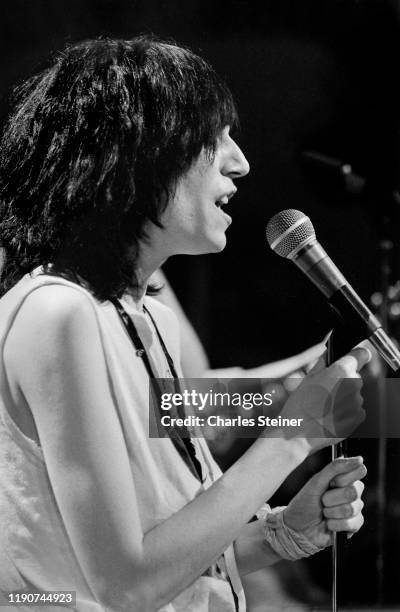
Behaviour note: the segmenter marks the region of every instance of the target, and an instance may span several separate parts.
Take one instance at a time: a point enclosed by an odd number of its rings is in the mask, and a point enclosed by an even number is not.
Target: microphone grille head
[[[278,213],[271,218],[266,227],[266,236],[271,249],[281,256],[287,258],[302,245],[315,237],[315,231],[311,221],[304,213],[295,209],[288,209]]]

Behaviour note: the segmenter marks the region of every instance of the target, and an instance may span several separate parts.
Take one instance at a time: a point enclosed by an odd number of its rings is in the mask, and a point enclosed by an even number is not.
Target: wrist
[[[270,431],[266,431],[256,440],[255,445],[268,446],[270,452],[277,456],[283,456],[289,473],[304,461],[310,453],[310,443],[304,438],[297,437],[289,438],[287,436],[287,432],[283,429],[274,429],[273,436]]]
[[[325,544],[320,546],[313,542],[304,532],[296,530],[288,526],[285,520],[285,507],[281,507],[272,509],[266,504],[257,516],[264,517],[264,534],[265,540],[270,546],[281,558],[293,561],[310,556],[325,548]]]
[[[304,459],[308,457],[314,450],[313,446],[308,438],[304,436],[297,436],[290,439],[291,444],[293,449],[293,453],[299,455],[304,455]]]
[[[296,466],[302,463],[310,453],[312,449],[308,439],[302,436],[288,436],[288,431],[283,428],[274,429],[273,437],[270,437],[271,433],[267,432],[263,435],[263,438],[267,438],[272,441],[274,440],[280,451],[285,453],[290,464],[294,464]]]

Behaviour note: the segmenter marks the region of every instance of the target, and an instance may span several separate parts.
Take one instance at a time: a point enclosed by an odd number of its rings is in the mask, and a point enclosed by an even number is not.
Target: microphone
[[[303,212],[293,209],[288,209],[278,213],[269,220],[266,230],[267,240],[272,250],[282,257],[290,259],[298,266],[326,297],[329,303],[341,321],[350,326],[352,338],[352,344],[347,350],[359,342],[367,338],[390,367],[395,371],[400,368],[400,352],[384,330],[378,318],[374,316],[330,258],[317,240],[311,220]]]

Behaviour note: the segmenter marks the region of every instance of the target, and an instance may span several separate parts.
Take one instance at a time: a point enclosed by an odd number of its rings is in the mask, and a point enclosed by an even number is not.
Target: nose
[[[226,154],[222,171],[226,175],[233,179],[243,177],[249,173],[250,167],[248,162],[242,151],[235,141],[228,135],[227,140]]]

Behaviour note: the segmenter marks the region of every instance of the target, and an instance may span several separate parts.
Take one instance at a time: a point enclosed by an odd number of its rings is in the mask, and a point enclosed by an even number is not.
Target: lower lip
[[[220,211],[228,223],[229,226],[232,222],[232,218],[228,215],[219,207],[217,207]]]

